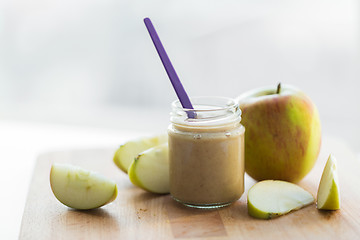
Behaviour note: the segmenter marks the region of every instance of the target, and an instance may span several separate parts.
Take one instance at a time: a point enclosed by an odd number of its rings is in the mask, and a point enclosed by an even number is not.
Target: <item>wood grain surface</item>
[[[112,155],[116,149],[92,149],[45,153],[38,158],[30,185],[19,237],[21,239],[136,239],[273,239],[359,239],[360,233],[360,166],[353,154],[341,140],[326,136],[323,140],[322,148],[319,158],[314,168],[306,178],[298,184],[303,187],[315,196],[325,162],[329,154],[333,153],[337,159],[341,194],[341,209],[337,211],[317,211],[315,204],[272,220],[263,220],[252,218],[247,214],[246,195],[248,189],[256,182],[247,176],[245,180],[246,187],[245,192],[241,199],[229,206],[218,210],[203,210],[188,208],[173,201],[169,195],[158,195],[149,193],[132,185],[127,175],[119,170],[112,162]],[[50,167],[53,162],[68,162],[98,172],[117,181],[119,190],[118,197],[114,202],[99,209],[87,211],[79,211],[71,209],[61,204],[54,196],[51,190],[49,180]]]

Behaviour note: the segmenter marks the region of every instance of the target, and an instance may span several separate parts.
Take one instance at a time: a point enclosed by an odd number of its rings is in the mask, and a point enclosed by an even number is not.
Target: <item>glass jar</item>
[[[191,99],[194,109],[183,109],[179,101],[172,102],[172,111],[170,117],[171,124],[168,129],[170,178],[170,193],[173,199],[189,207],[204,208],[214,208],[226,206],[239,199],[244,191],[244,136],[245,128],[240,124],[241,116],[241,111],[237,103],[232,99],[220,97],[196,97]]]

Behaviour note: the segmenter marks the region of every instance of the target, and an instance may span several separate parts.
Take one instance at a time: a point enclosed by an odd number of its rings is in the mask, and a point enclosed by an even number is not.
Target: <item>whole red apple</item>
[[[242,123],[245,127],[245,169],[248,175],[257,180],[274,179],[283,180],[291,182],[297,182],[306,176],[313,167],[317,159],[320,150],[321,142],[321,126],[318,112],[316,107],[309,97],[301,91],[294,87],[287,85],[283,86],[279,84],[277,88],[262,88],[253,90],[243,94],[237,98],[240,107],[242,111]]]

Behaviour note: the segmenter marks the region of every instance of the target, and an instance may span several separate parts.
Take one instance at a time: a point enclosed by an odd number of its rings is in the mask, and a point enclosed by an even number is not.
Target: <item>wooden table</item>
[[[242,239],[357,239],[360,235],[360,184],[360,164],[342,142],[335,138],[325,137],[323,141],[322,148],[319,158],[313,170],[299,184],[315,196],[325,162],[329,154],[333,153],[338,161],[338,165],[341,196],[341,210],[335,211],[317,211],[315,204],[272,220],[263,220],[252,218],[247,214],[246,195],[248,189],[256,182],[246,175],[245,184],[245,192],[241,199],[230,206],[216,210],[203,210],[187,208],[173,201],[169,195],[158,195],[149,193],[132,185],[127,175],[116,168],[112,161],[112,155],[116,149],[95,149],[45,153],[38,158],[31,183],[20,231],[20,239],[171,239],[185,238],[190,239]],[[73,210],[61,204],[52,193],[49,182],[49,172],[52,162],[65,162],[75,164],[91,170],[95,170],[117,181],[119,191],[117,199],[112,203],[99,209],[87,211],[81,211]]]

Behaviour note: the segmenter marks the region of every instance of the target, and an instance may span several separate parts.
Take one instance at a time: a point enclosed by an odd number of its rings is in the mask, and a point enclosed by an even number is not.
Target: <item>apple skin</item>
[[[276,88],[259,88],[240,95],[237,99],[242,112],[242,123],[245,127],[245,172],[257,181],[269,179],[289,181],[294,183],[298,182],[306,176],[313,167],[317,159],[320,150],[321,142],[321,125],[317,108],[308,96],[295,87],[287,85],[282,85],[278,94]]]

